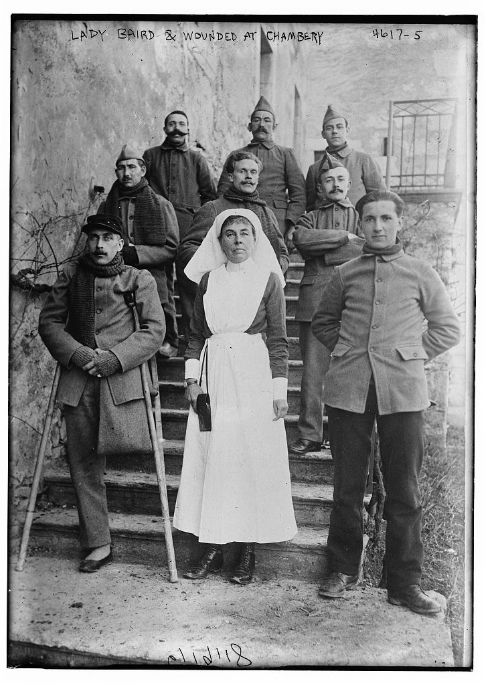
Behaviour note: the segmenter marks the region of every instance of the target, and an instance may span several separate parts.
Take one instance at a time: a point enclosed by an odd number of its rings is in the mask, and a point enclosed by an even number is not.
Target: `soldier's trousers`
[[[301,355],[303,360],[303,372],[301,384],[300,409],[298,428],[300,438],[322,443],[323,437],[323,406],[322,399],[324,378],[329,366],[330,356],[330,351],[312,334],[310,322],[300,322],[300,331],[299,338]]]
[[[64,406],[67,432],[67,449],[70,471],[76,497],[80,531],[80,541],[83,548],[94,548],[111,543],[104,473],[106,465],[106,458],[97,454],[99,423],[99,379],[90,376],[78,406]]]
[[[334,463],[334,494],[328,542],[331,570],[353,575],[358,573],[363,547],[363,502],[367,479],[373,425],[376,418],[379,438],[386,498],[384,510],[384,517],[387,523],[386,534],[386,554],[387,586],[390,590],[414,584],[420,584],[423,558],[423,547],[421,539],[421,522],[422,512],[418,480],[424,453],[424,418],[423,411],[379,415],[375,385],[371,382],[364,414],[359,414],[327,406],[330,445]]]

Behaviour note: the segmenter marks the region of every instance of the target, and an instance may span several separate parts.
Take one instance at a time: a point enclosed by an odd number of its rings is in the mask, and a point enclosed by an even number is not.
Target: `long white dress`
[[[266,543],[290,540],[297,532],[292,502],[285,427],[283,419],[274,420],[272,378],[267,347],[261,335],[245,333],[255,318],[269,278],[269,271],[248,260],[236,272],[229,272],[224,265],[211,272],[203,301],[207,323],[213,334],[207,340],[201,357],[208,355],[208,389],[211,403],[212,431],[200,433],[197,414],[190,408],[186,434],[182,474],[174,518],[174,527],[198,536],[200,542],[222,544],[233,541]],[[202,385],[205,391],[205,368]]]

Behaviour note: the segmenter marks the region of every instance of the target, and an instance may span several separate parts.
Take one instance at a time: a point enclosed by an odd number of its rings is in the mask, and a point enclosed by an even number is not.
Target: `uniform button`
[[[99,330],[95,330],[95,334],[98,335],[100,334],[100,330],[98,329]]]
[[[96,291],[101,291],[102,288],[99,286],[97,286],[96,289]]]
[[[377,258],[377,260],[380,264],[381,263],[383,262],[382,258]]]
[[[370,350],[372,352],[376,351],[375,350],[375,347],[371,347]]]
[[[339,221],[338,223],[337,221],[335,224],[335,227],[339,227],[340,225]]]
[[[334,207],[336,212],[337,211],[339,210],[339,207],[337,206]]]
[[[413,354],[414,357],[417,357],[418,354],[415,352]]]
[[[376,281],[377,283],[381,283],[382,282],[382,278],[378,278]]]
[[[132,233],[129,234],[130,238],[134,239],[132,238],[134,238],[134,234]]]
[[[375,305],[380,305],[380,301],[375,301]]]
[[[378,329],[378,325],[372,325],[372,329]]]
[[[129,220],[133,220],[134,218],[134,214],[130,214],[132,215],[129,215]]]
[[[97,309],[96,312],[98,314],[100,314],[102,311],[102,309]]]

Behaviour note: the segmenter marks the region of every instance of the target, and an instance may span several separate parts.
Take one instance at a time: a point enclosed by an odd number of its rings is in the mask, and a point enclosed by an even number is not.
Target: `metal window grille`
[[[454,97],[436,99],[404,101],[391,101],[389,111],[389,126],[387,151],[386,186],[396,191],[420,191],[450,188],[455,187],[456,118],[457,101]]]

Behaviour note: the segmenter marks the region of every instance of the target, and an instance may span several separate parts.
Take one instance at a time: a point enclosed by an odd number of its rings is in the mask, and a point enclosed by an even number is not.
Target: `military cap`
[[[327,122],[333,119],[338,118],[343,118],[348,126],[348,122],[346,117],[341,113],[337,111],[333,108],[332,104],[328,105],[327,110],[324,117],[322,127],[324,127]]]
[[[124,144],[122,148],[121,152],[116,161],[116,165],[121,161],[132,159],[134,159],[144,162],[142,153],[138,150],[128,144]]]
[[[341,167],[345,166],[337,159],[332,156],[326,151],[324,151],[318,169],[318,178],[325,172],[331,169]]]
[[[276,116],[271,106],[267,100],[264,96],[261,96],[254,109],[251,115],[251,120],[257,110],[258,111],[264,111],[268,112],[272,114],[275,120],[276,120]]]
[[[83,226],[82,231],[87,234],[93,229],[98,228],[102,228],[107,229],[117,234],[121,237],[122,235],[122,224],[121,220],[118,216],[109,214],[101,214],[103,213],[88,216],[86,225]]]

